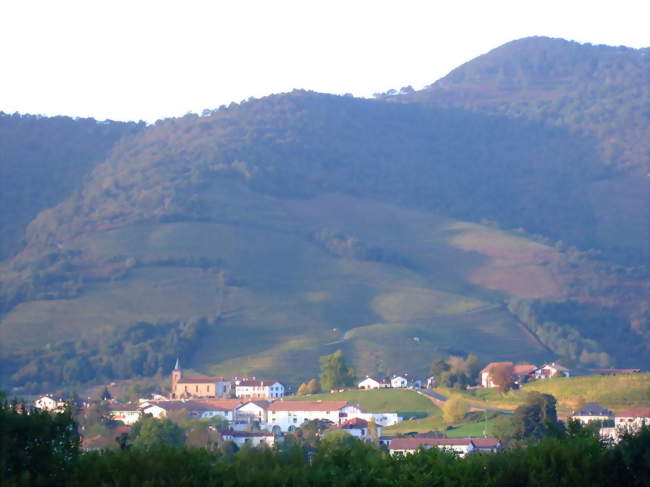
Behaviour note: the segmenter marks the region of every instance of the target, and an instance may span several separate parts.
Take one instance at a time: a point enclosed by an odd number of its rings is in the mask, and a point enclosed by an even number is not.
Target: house
[[[411,454],[417,452],[420,448],[427,449],[434,447],[455,453],[462,457],[476,450],[473,440],[469,438],[436,438],[414,437],[412,438],[395,438],[390,442],[389,451],[391,455],[398,454]]]
[[[619,433],[636,433],[645,425],[650,427],[650,408],[644,407],[638,407],[636,408],[631,408],[616,414],[615,417],[615,427]]]
[[[183,373],[180,367],[178,358],[171,375],[172,383],[171,399],[198,398],[221,398],[230,397],[231,381],[223,377],[184,377]]]
[[[151,401],[140,406],[142,414],[149,414],[156,418],[167,417],[170,413],[181,412],[187,417],[198,419],[210,419],[218,416],[228,421],[234,421],[235,413],[235,407],[231,404],[220,404],[219,401],[199,400],[184,400],[182,401],[167,401],[155,402]]]
[[[266,425],[268,418],[268,409],[271,403],[265,400],[253,400],[239,405],[235,411],[235,422],[236,428],[244,428],[256,423],[260,425]]]
[[[378,378],[367,376],[364,380],[358,383],[358,389],[376,389],[387,388],[391,387],[390,382],[382,378]]]
[[[554,363],[549,364],[545,364],[536,371],[534,375],[535,379],[545,379],[553,377],[570,377],[570,370],[567,368],[557,364],[553,362]]]
[[[378,443],[380,446],[384,446],[388,448],[390,447],[391,442],[395,439],[400,438],[399,436],[395,435],[383,435],[385,436],[380,436],[378,439]]]
[[[490,363],[483,368],[480,373],[481,383],[482,387],[487,388],[496,387],[492,377],[492,370],[496,367],[504,366],[505,367],[512,367],[512,380],[514,383],[519,385],[529,381],[534,377],[537,370],[538,370],[536,366],[532,364],[513,364],[513,362],[507,361],[502,362],[494,362]]]
[[[337,425],[351,418],[359,417],[362,413],[361,408],[346,401],[274,401],[268,408],[268,424],[274,433],[292,431],[301,426],[304,422],[314,420],[328,420]]]
[[[537,366],[532,364],[516,364],[513,368],[513,379],[516,384],[520,385],[525,383],[534,378],[534,375],[537,370]]]
[[[408,385],[408,380],[406,377],[397,375],[393,377],[390,382],[392,388],[406,388]]]
[[[64,405],[61,402],[54,399],[50,396],[46,395],[39,398],[33,402],[34,407],[41,410],[53,411]]]
[[[250,400],[259,399],[270,400],[283,397],[285,389],[283,385],[277,381],[273,380],[267,380],[245,379],[236,384],[235,389],[235,395],[237,398]]]
[[[352,436],[365,441],[373,441],[376,439],[371,435],[369,430],[370,426],[369,422],[364,419],[356,417],[342,422],[338,427],[348,433]],[[382,426],[375,425],[376,438],[381,437]]]
[[[115,421],[119,421],[126,425],[131,425],[135,423],[140,419],[141,415],[141,410],[139,405],[120,405],[114,404],[110,407],[109,414],[111,419]]]
[[[606,409],[594,402],[587,403],[583,408],[572,412],[571,418],[585,425],[594,422],[604,422],[614,420],[614,413]]]
[[[247,446],[254,447],[265,446],[272,447],[275,443],[276,438],[273,433],[266,431],[238,431],[230,429],[225,430],[218,430],[223,440],[227,441],[229,440],[235,442],[238,447]]]
[[[487,388],[497,387],[492,378],[492,370],[496,367],[503,366],[507,366],[514,367],[514,364],[511,362],[491,362],[482,369],[480,373],[482,387]]]
[[[491,437],[472,437],[471,440],[475,447],[475,452],[480,453],[496,453],[501,449],[502,445],[499,439]]]

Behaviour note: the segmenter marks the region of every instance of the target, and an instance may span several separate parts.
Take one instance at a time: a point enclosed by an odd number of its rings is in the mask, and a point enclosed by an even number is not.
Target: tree
[[[66,480],[80,453],[80,440],[76,425],[69,409],[62,413],[53,414],[47,411],[34,410],[25,406],[19,407],[15,404],[11,405],[0,403],[0,484],[15,485],[66,485]]]
[[[462,420],[469,409],[468,404],[461,398],[457,397],[453,397],[446,401],[443,407],[443,418],[448,424],[452,424]]]
[[[163,445],[174,447],[179,447],[183,445],[185,440],[185,435],[183,429],[175,423],[168,419],[158,419],[151,417],[144,417],[134,424],[130,433],[130,442],[132,446],[148,448]]]
[[[489,370],[490,377],[493,383],[503,392],[507,392],[512,387],[514,379],[514,367],[512,363],[505,362],[494,364]]]
[[[334,389],[353,385],[355,381],[354,372],[352,368],[346,366],[344,359],[342,350],[338,350],[331,354],[320,357],[321,372],[320,377],[320,382],[323,390],[328,391]]]
[[[320,391],[320,385],[316,379],[311,379],[306,385],[306,394],[314,394]]]
[[[560,431],[560,425],[557,419],[556,400],[552,395],[532,391],[527,394],[525,402],[516,409],[513,416],[514,433],[516,438],[521,439],[538,439],[544,436]]]

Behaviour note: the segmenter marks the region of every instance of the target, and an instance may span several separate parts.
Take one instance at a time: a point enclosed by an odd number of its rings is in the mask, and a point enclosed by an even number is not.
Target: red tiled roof
[[[223,377],[182,377],[178,382],[178,384],[200,384],[222,382],[230,382],[230,379]]]
[[[341,409],[350,403],[346,401],[276,401],[271,404],[268,409],[270,411],[335,411]]]
[[[490,437],[478,437],[476,438],[471,438],[471,440],[477,448],[492,448],[497,447],[500,443],[499,439]]]
[[[110,412],[133,411],[139,411],[141,406],[137,405],[112,405],[110,408]]]
[[[369,423],[365,420],[361,418],[353,418],[342,423],[340,427],[343,429],[350,429],[367,428]]]
[[[474,442],[469,438],[419,438],[397,438],[391,441],[390,450],[416,450],[422,446],[468,446]]]
[[[481,371],[481,373],[488,372],[489,372],[492,367],[499,365],[513,365],[513,362],[507,361],[505,362],[492,362],[486,365]]]
[[[529,374],[537,370],[537,366],[530,364],[519,364],[514,366],[514,374],[520,375]]]
[[[230,410],[232,410],[238,407],[242,404],[242,401],[238,399],[220,398],[201,398],[192,400],[195,402]]]
[[[150,405],[158,406],[168,411],[175,411],[184,409],[188,411],[231,411],[234,407],[224,407],[223,405],[213,402],[207,401],[189,400],[187,401],[173,401],[149,402]]]
[[[645,418],[650,417],[650,408],[640,407],[635,408],[631,408],[621,412],[615,415],[617,418],[622,417]]]

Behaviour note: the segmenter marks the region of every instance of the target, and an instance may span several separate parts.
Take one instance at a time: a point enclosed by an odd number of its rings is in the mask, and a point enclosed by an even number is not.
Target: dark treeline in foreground
[[[590,430],[574,425],[536,442],[492,454],[472,454],[462,460],[453,454],[433,449],[406,456],[391,456],[381,448],[361,442],[345,434],[326,436],[314,445],[299,438],[290,438],[279,448],[244,448],[237,450],[232,444],[207,448],[173,447],[168,445],[140,448],[123,443],[123,449],[95,452],[80,452],[77,428],[69,413],[55,415],[34,411],[27,415],[7,406],[0,409],[0,486],[72,485],[223,486],[439,486],[650,486],[650,429],[644,428],[638,435],[625,437],[617,446],[605,447]]]

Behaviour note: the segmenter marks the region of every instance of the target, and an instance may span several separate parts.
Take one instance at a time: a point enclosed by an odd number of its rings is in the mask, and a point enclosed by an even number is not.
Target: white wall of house
[[[252,402],[249,402],[237,408],[235,416],[237,421],[241,421],[246,422],[250,424],[257,421],[263,424],[267,422],[268,413],[266,409]]]
[[[140,418],[140,410],[110,410],[111,419],[118,421],[120,421],[126,425],[131,425],[137,422]]]
[[[370,377],[368,377],[362,381],[358,383],[358,388],[361,389],[377,389],[386,387],[387,386]]]
[[[248,398],[271,399],[275,399],[284,397],[285,389],[283,385],[278,382],[276,382],[270,385],[258,386],[254,386],[236,385],[235,394],[237,398]]]
[[[34,401],[34,407],[44,410],[55,410],[58,406],[58,402],[48,396],[43,396],[38,399]]]
[[[405,377],[399,376],[398,376],[391,379],[391,387],[396,388],[406,388],[408,385],[408,381]]]

